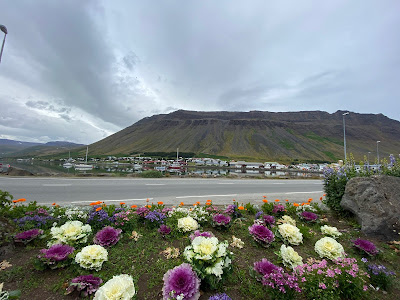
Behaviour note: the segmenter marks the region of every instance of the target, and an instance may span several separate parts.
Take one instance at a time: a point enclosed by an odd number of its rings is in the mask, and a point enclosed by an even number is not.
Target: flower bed
[[[0,282],[4,282],[4,289],[21,289],[23,298],[43,299],[45,293],[52,293],[54,299],[73,299],[79,296],[90,296],[96,299],[217,299],[266,299],[266,294],[271,299],[296,299],[315,298],[338,299],[351,295],[352,299],[399,299],[398,277],[400,257],[396,251],[396,247],[366,240],[350,223],[342,222],[311,204],[315,211],[288,203],[279,206],[273,205],[265,210],[250,204],[225,207],[207,206],[164,208],[161,204],[142,207],[132,207],[96,204],[80,210],[55,207],[33,207],[18,203],[18,210],[11,206],[1,211],[2,215],[18,220],[25,216],[30,216],[29,211],[54,218],[56,223],[51,228],[47,223],[28,232],[22,228],[12,236],[27,242],[25,247],[17,247],[12,255],[7,256],[0,275]],[[40,273],[35,268],[31,258],[37,258],[44,267]],[[306,210],[318,216],[318,221],[312,214],[303,214]],[[372,261],[366,264],[365,256]],[[19,228],[20,223],[16,221],[15,228]],[[387,289],[387,294],[382,293],[382,289]]]

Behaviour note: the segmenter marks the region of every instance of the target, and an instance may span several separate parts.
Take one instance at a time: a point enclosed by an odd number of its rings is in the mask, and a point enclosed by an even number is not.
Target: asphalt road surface
[[[163,201],[167,205],[176,205],[182,202],[189,205],[199,201],[203,204],[210,198],[214,204],[231,204],[233,199],[240,203],[262,204],[263,195],[270,201],[277,199],[283,201],[287,199],[291,202],[300,202],[307,201],[310,197],[317,201],[323,194],[323,180],[284,180],[252,179],[203,179],[181,178],[145,179],[129,178],[119,178],[115,179],[107,178],[36,178],[7,177],[3,176],[0,180],[0,190],[7,191],[14,196],[14,199],[25,198],[29,201],[36,201],[40,204],[50,205],[55,202],[60,205],[86,205],[97,200],[117,204],[124,202],[128,205],[145,203],[147,198],[151,202]]]

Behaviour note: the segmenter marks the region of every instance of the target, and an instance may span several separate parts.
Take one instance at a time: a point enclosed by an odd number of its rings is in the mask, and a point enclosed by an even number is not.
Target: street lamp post
[[[345,116],[349,114],[349,112],[345,112],[347,113],[343,113],[343,124],[344,140],[344,151],[345,159],[345,163],[347,163],[347,157],[346,144],[346,140],[345,125]]]
[[[378,163],[377,161],[378,165],[378,167],[380,162],[379,155],[379,143],[382,141],[378,141],[376,142],[377,144],[377,159]]]
[[[6,38],[6,36],[8,32],[6,26],[2,25],[0,25],[0,30],[4,33],[4,37],[0,53],[0,61],[1,63],[1,59],[3,51]]]

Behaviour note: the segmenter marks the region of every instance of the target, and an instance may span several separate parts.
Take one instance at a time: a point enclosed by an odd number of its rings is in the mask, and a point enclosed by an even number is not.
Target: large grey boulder
[[[386,176],[379,175],[370,177],[359,177],[353,178],[347,183],[344,195],[340,203],[343,208],[354,213],[358,221],[361,225],[361,231],[367,235],[387,241],[400,239],[400,177]]]

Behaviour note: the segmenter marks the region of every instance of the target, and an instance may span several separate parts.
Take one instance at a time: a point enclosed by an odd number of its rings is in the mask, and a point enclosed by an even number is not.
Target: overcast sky
[[[73,0],[64,1],[44,0],[0,0],[0,24],[7,26],[8,32],[0,68],[0,138],[46,142],[52,140],[64,140],[86,144],[97,141],[134,123],[142,118],[179,109],[210,111],[247,111],[251,110],[276,111],[322,110],[332,113],[340,109],[363,113],[380,113],[400,121],[400,0],[329,0],[323,1],[289,0],[235,0],[127,1]]]

